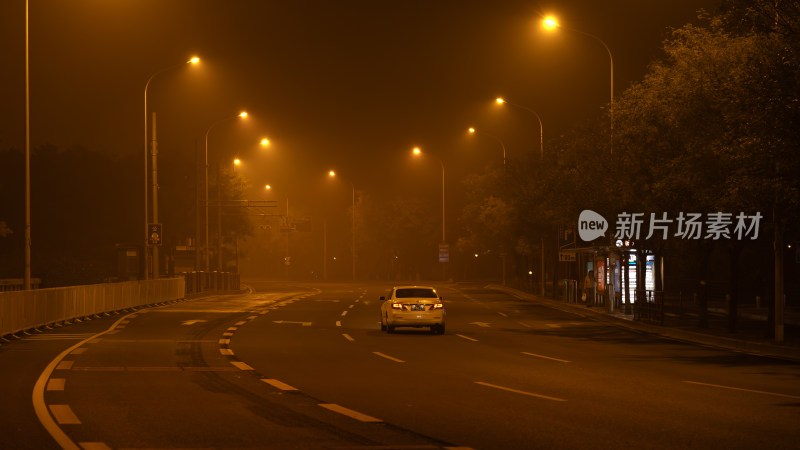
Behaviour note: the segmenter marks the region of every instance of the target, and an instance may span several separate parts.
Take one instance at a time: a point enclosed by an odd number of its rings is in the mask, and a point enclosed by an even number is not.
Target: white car
[[[433,287],[425,286],[395,286],[388,297],[379,297],[382,301],[380,310],[381,320],[381,330],[392,334],[396,327],[430,327],[432,333],[444,334],[445,328],[445,309],[441,298]]]

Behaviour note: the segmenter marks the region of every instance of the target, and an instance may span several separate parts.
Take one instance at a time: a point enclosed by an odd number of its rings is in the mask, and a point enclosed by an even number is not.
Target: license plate
[[[414,311],[425,311],[425,305],[411,305],[411,310]]]

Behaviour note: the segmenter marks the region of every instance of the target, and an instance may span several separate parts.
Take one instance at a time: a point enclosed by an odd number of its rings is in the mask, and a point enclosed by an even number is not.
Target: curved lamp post
[[[163,73],[177,68],[182,67],[186,64],[196,64],[200,61],[198,57],[194,57],[183,63],[177,64],[160,70],[151,75],[147,80],[144,91],[144,211],[145,233],[145,238],[143,250],[144,255],[144,279],[148,280],[148,259],[149,237],[148,178],[148,130],[147,126],[148,122],[147,109],[147,93],[149,85],[154,78]],[[157,211],[154,203],[153,219],[157,221]],[[154,278],[158,277],[158,273],[154,273]],[[153,257],[158,257],[156,252]]]
[[[442,169],[442,243],[446,243],[445,224],[445,170],[443,162],[440,158],[430,154],[425,155],[435,158],[440,164]],[[422,154],[422,150],[418,147],[414,147],[412,151],[413,155],[417,156]]]
[[[501,138],[495,135],[485,132],[481,132],[481,134],[484,134],[493,138],[498,141],[502,149],[503,155],[503,164],[504,172],[506,169],[506,149],[504,143]],[[471,127],[467,130],[471,134],[476,134],[477,130],[475,128]]]
[[[589,37],[599,42],[605,49],[609,57],[610,65],[610,104],[609,108],[610,118],[610,137],[609,146],[610,154],[613,154],[613,141],[614,119],[614,107],[613,59],[610,49],[604,41],[595,35],[579,30],[567,27],[565,27],[558,22],[556,18],[552,16],[549,16],[543,19],[542,24],[545,29],[549,31],[553,31],[560,28]]]
[[[513,106],[527,111],[535,115],[538,120],[540,129],[540,160],[543,159],[543,127],[541,118],[538,113],[534,110],[530,108],[514,103],[509,102],[502,97],[498,97],[495,101],[499,104],[508,104]]]

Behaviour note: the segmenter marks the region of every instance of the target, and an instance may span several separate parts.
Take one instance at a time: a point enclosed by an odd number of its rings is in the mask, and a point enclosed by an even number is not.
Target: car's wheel
[[[381,331],[386,331],[387,329],[386,325],[384,321],[384,317],[385,316],[381,315],[381,323],[380,325]]]
[[[386,329],[387,332],[390,333],[394,333],[395,329],[395,327],[387,324]]]
[[[431,332],[435,334],[443,335],[445,331],[445,327],[444,323],[439,325],[435,325],[431,327]]]

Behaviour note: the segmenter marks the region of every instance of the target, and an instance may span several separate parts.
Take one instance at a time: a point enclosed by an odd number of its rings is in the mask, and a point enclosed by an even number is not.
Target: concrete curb
[[[665,338],[760,356],[800,362],[800,348],[791,347],[764,342],[758,342],[712,335],[703,333],[666,327],[632,320],[628,317],[614,315],[598,309],[588,308],[584,305],[570,304],[556,301],[531,294],[509,287],[498,285],[488,285],[484,288],[506,292],[522,300],[535,302],[544,306],[596,320],[600,320],[640,332],[657,335]]]

